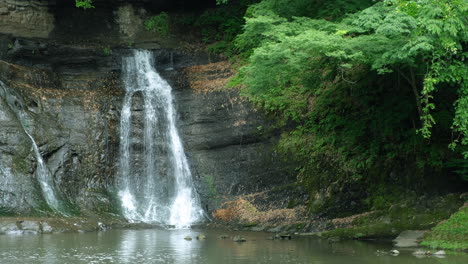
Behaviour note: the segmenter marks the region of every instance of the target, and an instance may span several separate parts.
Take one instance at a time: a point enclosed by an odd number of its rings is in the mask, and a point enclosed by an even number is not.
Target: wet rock
[[[392,241],[394,242],[396,247],[417,247],[419,243],[426,231],[424,230],[409,230],[403,232],[396,238]]]
[[[129,4],[120,7],[115,12],[116,17],[116,21],[119,26],[119,30],[123,38],[133,39],[138,32],[138,31],[142,29],[141,25],[143,23],[141,18],[138,14],[133,6]]]
[[[389,253],[394,256],[398,255],[401,253],[397,250],[393,249],[394,250],[390,250]]]
[[[193,240],[192,239],[192,237],[191,236],[187,236],[183,238],[186,240],[189,241]],[[198,237],[197,238],[198,240]]]
[[[28,234],[37,234],[41,232],[39,222],[35,221],[31,221],[27,220],[28,221],[20,221],[19,224],[23,233]]]
[[[443,250],[440,250],[434,253],[433,254],[433,255],[440,256],[445,256],[446,254],[447,253]]]
[[[8,8],[0,8],[0,15],[7,15],[9,12]]]
[[[106,225],[104,223],[100,222],[97,223],[97,224],[100,231],[104,231],[108,229]]]
[[[54,229],[53,227],[48,224],[50,223],[44,222],[41,223],[42,229],[42,233],[46,234],[51,233],[55,230]]]
[[[10,2],[8,7],[4,3],[0,3],[0,33],[10,33],[16,36],[39,37],[47,37],[54,27],[54,16],[49,12],[48,1],[1,1],[4,2]]]
[[[234,242],[246,242],[246,239],[244,237],[240,236],[234,236],[233,239]]]
[[[413,252],[413,255],[417,257],[418,258],[422,258],[430,256],[432,256],[432,252],[430,251],[416,250],[418,251]]]
[[[378,250],[374,253],[378,256],[381,256],[388,255],[388,252],[386,251]]]
[[[263,231],[267,228],[264,226],[259,225],[259,226],[252,227],[251,230],[251,231],[258,232]]]
[[[203,234],[198,234],[196,237],[197,240],[205,240],[206,238],[207,237]]]
[[[230,237],[228,235],[224,234],[223,234],[219,236],[219,239],[227,239]]]
[[[276,234],[275,237],[276,239],[283,240],[291,240],[292,238],[292,236],[290,234],[286,233],[279,233],[281,234]]]
[[[417,250],[412,253],[414,255],[426,255],[426,252],[421,250]]]
[[[16,232],[20,230],[16,223],[17,222],[0,222],[0,234],[7,234],[12,232]]]

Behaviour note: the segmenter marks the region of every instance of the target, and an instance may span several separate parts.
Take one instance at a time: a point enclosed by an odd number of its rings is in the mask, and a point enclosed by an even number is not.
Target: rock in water
[[[196,239],[199,240],[205,240],[206,238],[207,237],[203,234],[198,234],[200,235],[197,235]]]
[[[293,237],[289,234],[285,233],[281,233],[277,235],[279,238],[279,239],[284,240],[291,240],[292,238]]]
[[[417,247],[419,243],[426,231],[422,230],[409,230],[403,232],[395,239],[392,241],[394,242],[396,247]]]
[[[445,256],[446,254],[447,253],[443,250],[440,250],[434,253],[433,254],[433,255],[440,256]]]
[[[219,239],[227,239],[230,237],[228,235],[224,234],[223,234],[219,236]]]
[[[246,242],[246,239],[244,237],[240,236],[234,236],[233,239],[234,242]]]
[[[192,239],[192,237],[191,236],[187,236],[183,238],[186,240],[189,241],[193,240]],[[198,237],[197,238],[198,240]]]
[[[415,250],[417,251],[413,252],[413,255],[424,255],[427,253],[425,251],[419,250]]]
[[[399,251],[394,249],[395,250],[390,250],[389,254],[390,252],[390,254],[395,256],[400,254],[400,252]]]

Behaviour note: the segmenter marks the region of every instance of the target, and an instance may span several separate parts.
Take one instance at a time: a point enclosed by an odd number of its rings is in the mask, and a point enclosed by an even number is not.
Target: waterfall
[[[119,193],[123,214],[129,221],[153,223],[174,226],[178,228],[188,227],[192,224],[203,219],[203,213],[198,196],[194,189],[191,173],[181,140],[176,127],[176,119],[171,86],[161,77],[153,66],[152,53],[148,51],[134,50],[132,56],[123,58],[123,81],[126,92],[121,113],[120,132],[120,160]],[[137,124],[138,112],[142,119],[142,136],[138,129]],[[133,102],[139,98],[143,100],[139,105]],[[132,107],[141,107],[142,111],[132,110]]]
[[[6,103],[11,110],[15,115],[24,132],[29,138],[31,141],[33,150],[36,158],[37,164],[36,170],[35,174],[38,181],[44,198],[48,206],[54,211],[62,215],[66,216],[67,214],[63,205],[58,196],[53,178],[46,165],[38,147],[33,137],[27,128],[29,119],[28,115],[23,104],[19,101],[17,97],[12,95],[9,91],[6,85],[0,80],[0,86],[3,91],[3,97]]]

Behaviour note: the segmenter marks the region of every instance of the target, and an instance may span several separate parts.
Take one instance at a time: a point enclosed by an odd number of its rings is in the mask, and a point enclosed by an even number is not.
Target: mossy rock
[[[433,248],[451,249],[464,250],[468,250],[468,203],[465,204],[459,211],[454,214],[446,221],[441,222],[428,233],[421,244]]]

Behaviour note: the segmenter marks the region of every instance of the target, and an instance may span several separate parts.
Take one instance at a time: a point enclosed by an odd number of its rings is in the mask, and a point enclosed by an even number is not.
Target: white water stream
[[[120,160],[119,195],[124,216],[130,221],[153,223],[173,226],[177,228],[185,228],[203,219],[203,213],[198,196],[193,185],[192,176],[180,137],[176,127],[176,117],[171,86],[161,77],[153,66],[152,53],[144,50],[134,50],[132,56],[123,58],[123,77],[126,93],[121,113],[120,134]],[[142,133],[135,132],[139,129],[135,115],[139,111],[132,111],[132,108],[142,107],[140,124]],[[133,105],[137,96],[143,97],[142,105]],[[142,135],[143,139],[137,137]]]
[[[29,138],[31,141],[33,150],[36,158],[37,164],[36,170],[35,174],[38,181],[44,198],[48,206],[54,211],[63,215],[67,215],[66,211],[59,198],[56,190],[52,175],[49,171],[37,145],[36,142],[30,132],[28,132],[27,125],[29,118],[24,107],[17,101],[17,98],[10,94],[8,89],[6,85],[0,80],[0,87],[2,88],[5,101],[11,110],[15,115],[24,132]],[[16,106],[12,101],[16,101],[21,107]]]

